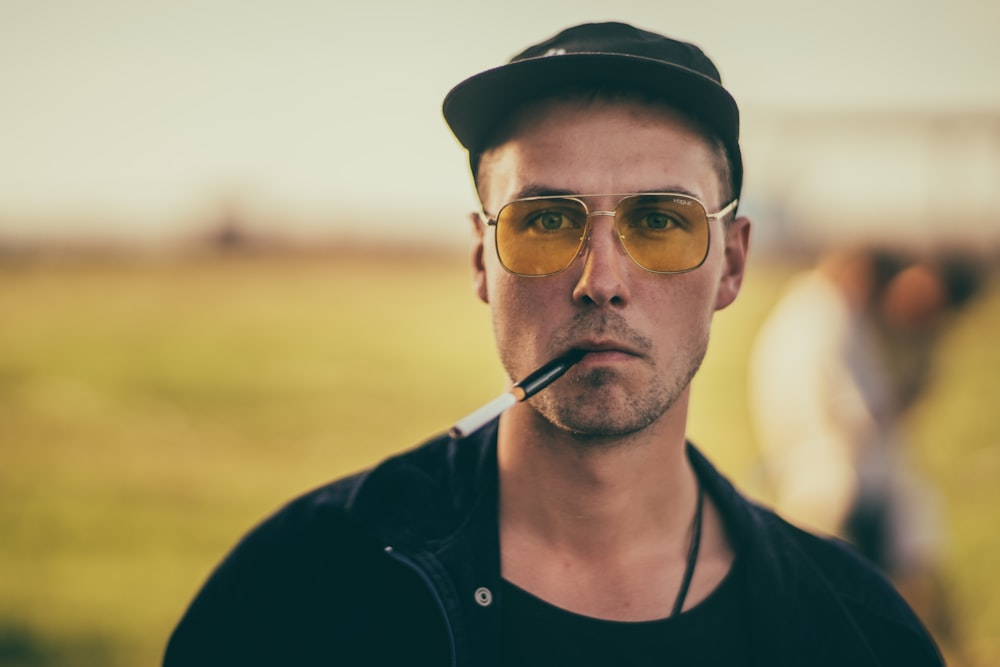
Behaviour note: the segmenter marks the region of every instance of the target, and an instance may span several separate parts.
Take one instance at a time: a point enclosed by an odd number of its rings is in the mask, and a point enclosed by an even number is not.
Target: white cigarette
[[[448,433],[454,438],[462,438],[478,430],[518,402],[525,400],[546,387],[564,374],[570,367],[581,359],[586,352],[578,349],[569,352],[547,363],[516,384],[511,389],[455,423]]]
[[[499,396],[458,421],[451,427],[449,434],[454,438],[461,438],[478,430],[484,426],[490,421],[518,402],[517,396],[512,392],[507,392]]]

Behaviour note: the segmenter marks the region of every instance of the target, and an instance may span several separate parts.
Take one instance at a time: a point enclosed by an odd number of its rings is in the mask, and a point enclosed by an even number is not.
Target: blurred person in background
[[[800,531],[742,496],[686,438],[690,382],[705,356],[713,314],[733,302],[741,289],[751,222],[736,213],[742,184],[738,110],[712,62],[695,46],[616,22],[576,26],[524,51],[507,64],[476,75],[455,86],[445,99],[444,117],[468,153],[483,211],[473,215],[473,291],[490,309],[501,362],[511,383],[556,359],[573,359],[563,378],[470,434],[438,436],[369,470],[303,495],[252,530],[217,568],[186,612],[167,646],[166,665],[542,665],[940,666],[938,649],[915,615],[881,574],[844,545]]]
[[[909,463],[900,421],[924,393],[932,377],[935,348],[959,312],[977,290],[981,280],[975,265],[960,258],[920,259],[899,251],[857,247],[828,251],[812,269],[793,278],[757,334],[749,363],[749,398],[766,477],[774,494],[775,509],[784,517],[807,529],[844,538],[887,574],[940,638],[953,639],[954,632],[939,574],[945,530],[936,490]]]

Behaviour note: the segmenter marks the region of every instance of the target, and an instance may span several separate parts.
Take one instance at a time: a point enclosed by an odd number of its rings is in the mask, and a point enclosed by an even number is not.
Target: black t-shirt
[[[657,665],[738,667],[751,664],[748,648],[749,644],[744,613],[744,575],[737,559],[720,585],[700,604],[672,618],[641,622],[624,622],[603,620],[572,613],[545,602],[505,580],[503,591],[503,614],[501,664],[512,667],[571,665],[575,667],[597,666],[634,667]]]

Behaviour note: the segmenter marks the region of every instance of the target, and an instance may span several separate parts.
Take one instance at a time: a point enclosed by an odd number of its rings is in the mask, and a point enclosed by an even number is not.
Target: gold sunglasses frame
[[[531,278],[539,278],[557,275],[570,267],[589,242],[592,228],[590,221],[591,217],[599,215],[615,217],[618,209],[624,201],[637,197],[652,196],[681,198],[697,203],[705,213],[707,225],[722,218],[735,211],[740,198],[734,198],[716,213],[708,213],[708,209],[700,199],[686,193],[670,192],[643,192],[641,193],[569,195],[546,195],[522,198],[509,201],[502,205],[495,217],[489,215],[484,209],[481,213],[486,225],[496,228],[500,217],[504,209],[513,204],[521,202],[546,201],[574,201],[581,205],[586,215],[586,220],[579,246],[570,260],[561,268],[552,272],[541,274],[520,273],[509,268],[500,255],[500,249],[494,235],[494,245],[498,260],[505,271],[517,276]],[[632,254],[625,245],[623,236],[616,227],[616,236],[619,246],[634,264],[647,272],[664,275],[672,275],[690,272],[700,267],[706,260],[711,247],[711,230],[709,230],[704,254],[699,262],[690,268],[671,271],[658,271],[642,265]],[[614,197],[618,198],[614,210],[590,210],[583,198]]]

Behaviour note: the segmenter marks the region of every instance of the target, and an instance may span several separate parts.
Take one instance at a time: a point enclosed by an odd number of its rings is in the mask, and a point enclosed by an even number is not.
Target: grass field
[[[0,666],[120,667],[157,664],[172,626],[212,566],[247,528],[289,497],[420,441],[494,395],[501,385],[486,309],[472,297],[465,259],[458,255],[401,255],[389,257],[210,257],[182,259],[0,263]],[[1000,665],[1000,583],[993,575],[1000,551],[996,512],[1000,505],[1000,345],[1000,290],[994,289],[968,313],[945,342],[938,382],[908,424],[916,460],[942,492],[950,528],[946,573],[968,665]],[[744,402],[745,360],[752,335],[790,271],[790,267],[753,265],[741,301],[718,316],[710,353],[695,387],[691,435],[726,472],[750,485],[756,453]]]

